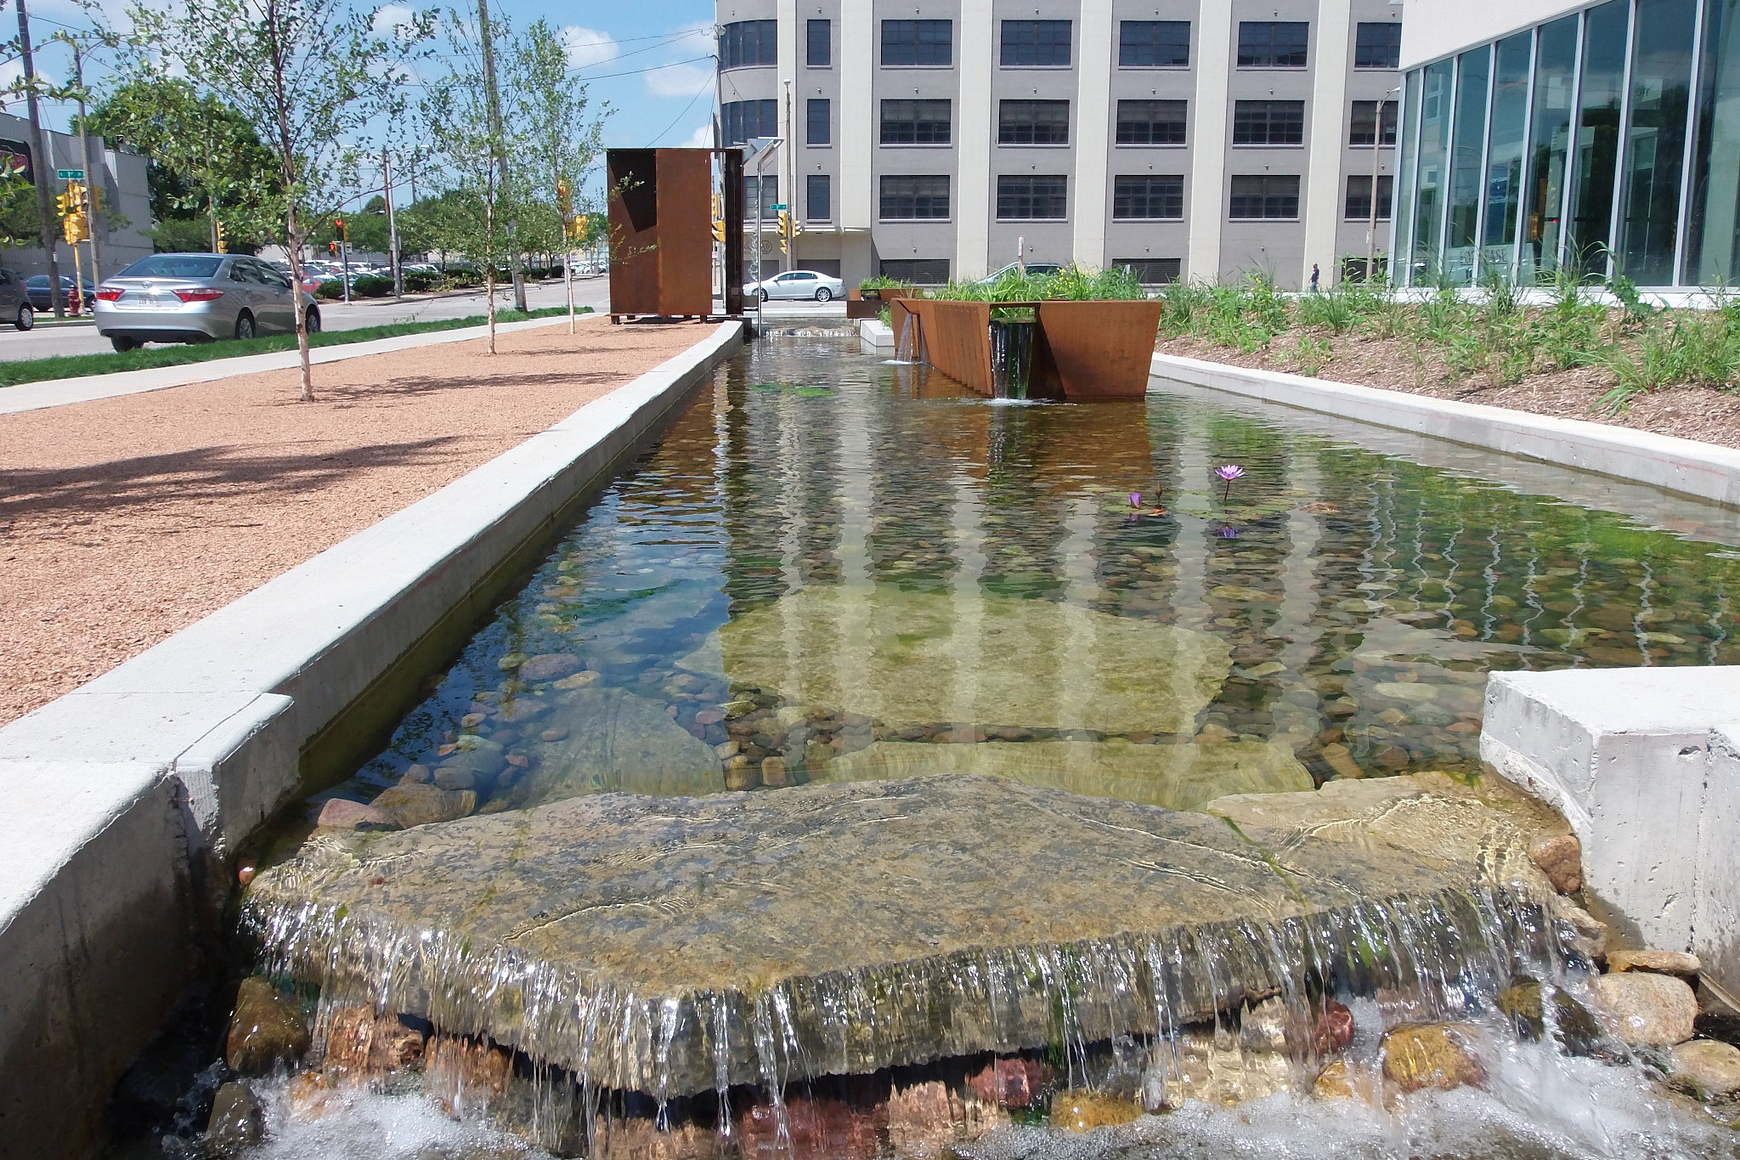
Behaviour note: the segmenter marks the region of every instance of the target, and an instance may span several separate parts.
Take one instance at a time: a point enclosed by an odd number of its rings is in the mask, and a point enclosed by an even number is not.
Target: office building
[[[1415,285],[1466,284],[1496,276],[1530,284],[1566,273],[1593,283],[1619,274],[1646,288],[1732,284],[1740,268],[1740,0],[1609,0],[1595,4],[1545,0],[1409,0],[1404,41],[1405,99],[1396,246],[1398,270]]]
[[[923,284],[979,276],[1016,260],[1100,268],[1129,263],[1150,284],[1182,277],[1210,282],[1264,269],[1286,288],[1304,285],[1315,263],[1330,282],[1348,257],[1364,268],[1376,185],[1379,251],[1388,243],[1402,8],[1383,0],[719,0],[718,133],[725,146],[766,135],[788,141],[749,176],[749,208],[788,204],[803,232],[786,262],[839,274],[850,284],[875,273]],[[768,232],[765,252],[779,260],[778,240]]]

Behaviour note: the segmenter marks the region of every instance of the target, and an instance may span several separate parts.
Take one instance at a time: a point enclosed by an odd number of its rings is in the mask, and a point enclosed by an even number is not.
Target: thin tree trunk
[[[286,192],[286,231],[285,242],[291,267],[293,310],[301,376],[300,402],[313,402],[310,353],[305,316],[301,301],[303,283],[300,250],[303,239],[298,227],[295,200],[290,191],[295,191],[297,178],[295,144],[289,120],[289,100],[282,38],[279,32],[279,11],[275,3],[265,5],[265,23],[272,47],[272,82],[281,157],[281,174]]]
[[[493,356],[497,353],[496,338],[497,314],[495,296],[496,289],[495,258],[492,246],[494,222],[494,189],[485,201],[486,235],[485,253],[488,342],[488,353]]]
[[[56,243],[57,235],[53,194],[48,183],[55,178],[56,166],[52,153],[52,138],[41,123],[38,97],[34,83],[35,73],[25,0],[18,0],[18,21],[23,73],[26,86],[28,117],[31,128],[31,150],[35,155],[32,174],[38,201],[40,238],[44,249],[50,288],[50,303],[55,318],[65,316],[65,296],[61,291]]]
[[[303,284],[302,263],[294,203],[287,210],[287,249],[291,273],[294,320],[301,374],[300,402],[314,402],[311,375],[310,348],[306,324],[306,315],[301,301]]]

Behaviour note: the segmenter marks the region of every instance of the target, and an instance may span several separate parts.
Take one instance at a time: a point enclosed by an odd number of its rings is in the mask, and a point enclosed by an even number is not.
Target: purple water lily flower
[[[1231,526],[1224,525],[1219,528],[1217,533],[1220,538],[1227,539],[1235,539],[1239,537],[1239,530]]]
[[[1246,474],[1242,466],[1235,464],[1227,464],[1216,468],[1215,473],[1217,477],[1224,481],[1226,486],[1223,492],[1223,503],[1230,495],[1230,486],[1233,481],[1242,477]]]
[[[1129,503],[1132,508],[1141,508],[1141,493],[1137,492],[1133,492],[1129,494]]]

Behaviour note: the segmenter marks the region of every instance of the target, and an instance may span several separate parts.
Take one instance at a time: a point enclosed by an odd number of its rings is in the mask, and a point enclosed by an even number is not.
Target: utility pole
[[[86,91],[83,83],[82,64],[83,45],[69,38],[74,56],[82,165],[85,171],[88,203],[87,220],[89,227],[93,286],[101,283],[97,216],[100,206],[99,191],[101,187],[98,170],[93,164],[87,125]]]
[[[797,208],[796,193],[796,172],[795,149],[788,145],[782,148],[783,158],[788,175],[784,200],[786,207],[783,244],[784,257],[783,268],[788,271],[796,268],[795,257],[795,216]],[[792,80],[788,78],[784,81],[786,110],[787,142],[795,143],[797,134],[793,119]]]
[[[404,290],[399,241],[396,229],[390,162],[387,148],[383,145],[382,154],[382,167],[386,215],[389,228],[389,244],[394,283],[395,300],[403,299]]]
[[[513,190],[505,150],[505,135],[494,58],[493,35],[487,0],[477,0],[477,6],[486,92],[486,100],[491,136],[491,150],[496,156],[501,178],[500,185],[501,193],[509,202],[510,215],[507,224],[509,259],[516,309],[523,313],[527,310],[525,284],[517,250],[512,241],[517,222],[512,215]]]
[[[1375,280],[1375,265],[1378,195],[1382,142],[1382,124],[1384,107],[1389,94],[1400,91],[1392,88],[1377,100],[1374,126],[1373,159],[1371,190],[1370,218],[1368,232],[1368,253],[1365,280],[1368,284]]]
[[[51,139],[42,127],[34,70],[32,42],[30,38],[25,0],[18,0],[18,21],[23,73],[27,94],[28,116],[32,133],[32,146],[37,154],[32,174],[38,199],[41,240],[45,253],[50,289],[50,301],[56,319],[65,317],[65,295],[60,292],[60,278],[56,248],[56,228],[53,198],[48,183],[57,169],[52,154]]]

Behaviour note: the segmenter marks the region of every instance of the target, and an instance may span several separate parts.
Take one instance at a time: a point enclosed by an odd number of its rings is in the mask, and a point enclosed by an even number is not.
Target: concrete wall
[[[111,274],[153,251],[153,245],[143,231],[152,225],[145,157],[109,148],[99,135],[89,140],[93,164],[99,168],[94,181],[100,186],[100,205],[111,212],[99,216],[98,250],[101,274]],[[38,173],[45,172],[53,194],[63,193],[65,184],[54,178],[58,168],[84,168],[78,136],[50,131],[51,156],[44,165],[35,165]],[[47,272],[46,256],[39,243],[0,251],[0,264],[26,276]],[[7,114],[0,114],[0,141],[27,145],[33,162],[37,153],[28,120]],[[62,274],[70,277],[74,271],[73,247],[59,240],[55,247]],[[89,246],[81,246],[85,277],[89,278]]]
[[[1471,46],[1588,6],[1591,0],[1406,0],[1400,66],[1404,70]]]
[[[193,971],[230,878],[230,856],[266,819],[311,788],[337,779],[398,709],[413,702],[422,677],[461,644],[530,554],[568,523],[576,502],[741,342],[739,328],[727,323],[689,350],[423,500],[350,538],[59,700],[0,730],[0,976],[0,1155],[41,1160],[83,1155],[96,1135],[100,1108],[128,1061],[144,1045]]]

